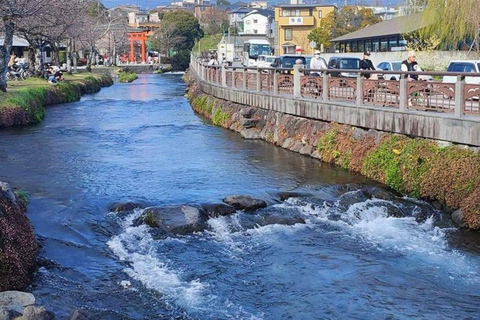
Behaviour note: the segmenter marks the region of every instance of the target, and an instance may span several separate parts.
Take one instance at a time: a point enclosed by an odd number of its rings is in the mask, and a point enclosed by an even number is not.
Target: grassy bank
[[[256,131],[260,138],[293,151],[299,152],[342,167],[347,170],[358,173],[384,184],[402,194],[421,199],[438,202],[447,211],[459,209],[467,227],[480,230],[480,153],[458,146],[441,147],[434,141],[394,134],[378,133],[371,135],[369,131],[349,126],[301,118],[256,108],[251,118],[259,120],[254,128],[246,129],[242,125],[244,110],[251,107],[232,104],[231,102],[220,100],[204,94],[194,84],[189,87],[188,95],[193,109],[209,118],[213,123],[242,133],[246,130]]]
[[[78,101],[82,94],[98,92],[102,87],[114,84],[110,76],[103,75],[85,74],[66,75],[64,81],[56,84],[49,84],[44,79],[36,78],[31,78],[24,81],[13,81],[8,83],[8,93],[0,93],[0,127],[37,123],[41,121],[45,114],[45,106],[53,104]]]
[[[206,51],[210,49],[217,49],[217,46],[220,41],[222,37],[222,34],[218,34],[214,35],[206,35],[198,41],[195,44],[192,50],[194,52],[201,52]]]

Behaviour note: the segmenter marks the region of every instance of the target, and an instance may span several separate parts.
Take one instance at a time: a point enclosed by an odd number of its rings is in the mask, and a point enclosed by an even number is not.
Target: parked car
[[[305,66],[306,62],[306,60],[304,56],[294,55],[282,55],[278,57],[277,57],[271,65],[274,68],[285,68],[292,69],[296,62],[296,60],[300,59],[301,60],[303,65]],[[280,73],[287,73],[293,74],[293,70],[281,70]]]
[[[401,61],[382,61],[384,62],[380,62],[377,66],[377,70],[392,71],[401,71]],[[379,74],[379,79],[390,80],[399,80],[400,78],[400,74]],[[419,75],[419,80],[431,82],[434,81],[432,77],[428,75],[421,75],[420,77]]]
[[[446,72],[453,72],[451,73],[457,72],[480,73],[480,60],[455,60],[450,62]],[[465,82],[469,84],[480,84],[480,77],[469,77],[465,77]],[[443,83],[456,83],[456,75],[443,76]]]
[[[259,69],[260,68],[270,68],[272,63],[275,61],[276,56],[266,55],[259,55],[257,61]]]
[[[353,57],[330,57],[328,65],[328,69],[335,70],[347,69],[352,70],[360,70],[360,59]],[[357,73],[345,72],[338,72],[330,71],[330,75],[334,77],[344,77],[353,78],[357,77]]]
[[[378,64],[377,67],[378,70],[389,71],[401,71],[401,61],[383,61]],[[384,74],[386,75],[381,75],[378,77],[387,80],[399,80],[400,78],[400,74]]]

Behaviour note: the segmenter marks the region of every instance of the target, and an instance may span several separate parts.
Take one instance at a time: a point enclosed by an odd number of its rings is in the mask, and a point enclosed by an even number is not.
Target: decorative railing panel
[[[339,100],[356,101],[356,89],[357,83],[356,79],[341,78],[337,78],[331,77],[328,82],[329,100]]]
[[[300,82],[300,93],[302,97],[306,98],[321,99],[323,95],[323,78],[318,76],[302,76]]]
[[[260,91],[263,92],[273,92],[273,88],[274,76],[272,73],[264,73],[260,74]]]
[[[233,71],[228,70],[225,72],[226,76],[226,84],[228,87],[232,87],[233,85]]]
[[[407,85],[408,107],[413,109],[431,111],[450,112],[454,113],[455,103],[455,84],[442,83],[436,82],[414,81],[409,81]]]
[[[363,80],[362,87],[363,102],[365,105],[382,106],[398,107],[400,98],[400,87],[398,81],[382,80]]]
[[[293,75],[289,75],[281,74],[279,75],[278,76],[278,93],[281,94],[293,94]]]
[[[253,71],[248,71],[247,74],[246,89],[249,90],[256,90],[257,78],[257,73],[256,71],[252,72]]]
[[[465,114],[469,114],[480,115],[480,85],[468,84],[465,85],[464,94],[464,106],[463,111]]]
[[[234,80],[233,87],[239,89],[243,89],[243,72],[235,72],[234,70]]]

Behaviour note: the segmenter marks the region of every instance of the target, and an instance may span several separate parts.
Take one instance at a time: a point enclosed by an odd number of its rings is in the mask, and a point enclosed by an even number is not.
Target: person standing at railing
[[[401,66],[401,71],[422,71],[417,62],[416,61],[415,51],[409,51],[408,54],[407,60],[402,61]],[[418,80],[418,75],[410,75],[407,77],[411,80]]]
[[[209,66],[217,65],[219,64],[216,58],[212,55],[208,63]]]
[[[314,55],[311,59],[309,68],[312,69],[327,69],[327,66],[324,60],[320,55],[320,51],[316,50],[318,51],[315,51]],[[311,71],[310,74],[316,76],[320,76],[320,72],[315,71]]]
[[[371,60],[369,59],[370,55],[370,51],[366,50],[363,55],[363,57],[361,61],[360,62],[360,69],[363,70],[376,70]],[[365,74],[361,74],[366,78],[364,79],[368,79],[372,78],[372,80],[374,80],[378,79],[376,74],[364,73]]]

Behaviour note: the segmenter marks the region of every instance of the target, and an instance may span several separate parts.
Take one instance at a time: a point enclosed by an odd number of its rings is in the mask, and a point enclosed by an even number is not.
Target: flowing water
[[[478,319],[480,290],[480,264],[477,234],[457,231],[442,219],[443,214],[424,203],[401,197],[390,201],[372,198],[345,205],[344,199],[354,198],[356,190],[376,184],[362,177],[262,142],[244,140],[237,134],[212,125],[193,113],[184,95],[185,87],[180,74],[142,76],[132,84],[117,84],[96,94],[83,97],[79,102],[49,107],[45,121],[39,125],[0,131],[0,179],[26,190],[31,196],[28,213],[42,246],[42,261],[31,290],[48,309],[55,311],[59,319],[66,319],[75,308],[83,308],[100,319]],[[156,206],[216,202],[231,194],[243,194],[265,199],[271,205],[255,214],[239,212],[231,216],[210,219],[206,231],[183,236],[157,237],[149,227],[132,223],[142,210],[121,214],[110,213],[108,209],[112,203],[130,200]],[[292,215],[303,218],[306,224],[261,226],[251,221],[261,214]],[[278,194],[287,191],[299,192],[298,196],[280,202]],[[392,208],[408,214],[398,217],[390,215]]]

